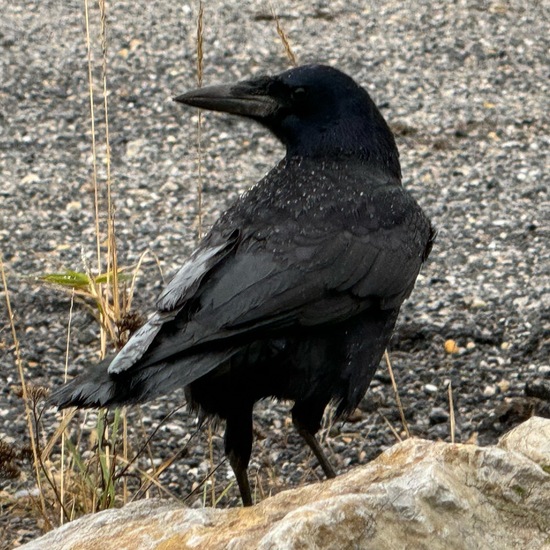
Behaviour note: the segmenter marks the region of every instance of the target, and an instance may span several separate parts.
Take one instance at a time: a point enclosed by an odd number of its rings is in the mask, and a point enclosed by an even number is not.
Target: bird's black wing
[[[183,268],[177,277],[186,282],[180,291],[176,279],[171,283],[159,302],[159,315],[172,315],[174,306],[179,313],[158,334],[140,362],[142,367],[162,362],[207,343],[225,341],[229,346],[234,338],[268,333],[288,326],[309,326],[342,321],[375,304],[382,309],[398,307],[411,291],[425,255],[425,249],[431,228],[413,199],[400,188],[388,189],[386,200],[391,204],[392,213],[380,212],[380,219],[372,219],[372,209],[358,207],[353,213],[353,221],[329,217],[307,227],[294,230],[291,225],[270,228],[269,238],[259,238],[257,232],[251,229],[239,231],[239,244],[233,244],[213,268],[203,273],[199,282],[189,280],[180,274],[193,272],[193,267]],[[195,307],[191,317],[181,314],[192,287]],[[368,216],[369,221],[363,220],[361,216]]]

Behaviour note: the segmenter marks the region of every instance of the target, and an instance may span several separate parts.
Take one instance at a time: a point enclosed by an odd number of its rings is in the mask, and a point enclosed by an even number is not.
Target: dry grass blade
[[[203,78],[203,28],[204,30],[203,22],[204,10],[202,1],[199,1],[199,9],[197,21],[197,78],[198,86],[201,87]]]
[[[227,459],[223,458],[218,465],[209,472],[206,475],[196,488],[191,491],[183,500],[184,503],[194,495],[201,489],[211,476],[213,476],[220,467],[225,463]],[[227,490],[227,489],[223,491],[225,492]]]
[[[42,450],[42,459],[44,462],[48,460],[55,446],[59,440],[63,435],[69,424],[75,415],[78,409],[71,409],[64,412],[60,423],[53,434],[49,439],[46,444]]]
[[[214,470],[214,455],[213,434],[212,425],[210,422],[208,425],[208,449],[209,455],[208,453],[210,465],[211,470]],[[214,474],[212,478],[211,489],[211,505],[215,507],[216,497],[216,478]]]
[[[398,432],[395,429],[387,418],[382,414],[381,415],[384,421],[393,434],[397,441],[402,442],[402,439]]]
[[[108,97],[107,82],[107,38],[106,11],[105,0],[99,0],[101,27],[102,70],[105,133],[104,136],[106,149],[105,153],[106,173],[107,205],[107,272],[112,276],[111,285],[104,288],[107,293],[111,287],[113,290],[111,297],[114,319],[121,318],[121,313],[118,274],[118,263],[115,226],[114,217],[114,208],[112,196],[111,161],[110,150]]]
[[[151,474],[140,471],[147,480],[147,484],[134,494],[130,500],[132,501],[140,498],[145,495],[152,485],[154,485],[161,490],[169,494],[169,491],[162,486],[158,479],[162,473],[172,465],[186,450],[186,446],[179,450],[161,464]],[[127,466],[131,465],[131,460]]]
[[[282,42],[287,56],[290,62],[293,67],[297,66],[297,62],[296,57],[292,50],[288,36],[284,30],[277,14],[272,3],[269,3],[273,18],[275,22],[277,32]]]
[[[94,192],[94,205],[97,261],[97,269],[100,274],[102,270],[101,253],[100,211],[100,197],[98,181],[96,136],[95,121],[94,88],[93,73],[92,48],[90,35],[89,12],[88,0],[84,0],[85,14],[86,45],[87,49],[88,73],[90,111],[90,120],[92,151],[92,177]],[[103,329],[104,323],[101,321],[102,328],[100,331],[100,340],[101,356],[104,357],[106,353],[106,334]]]
[[[101,249],[100,230],[99,207],[99,191],[97,179],[97,154],[95,134],[95,120],[93,90],[93,73],[92,50],[90,35],[89,12],[88,0],[84,0],[85,29],[88,69],[88,79],[90,107],[90,121],[92,149],[92,177],[94,192],[94,207],[95,219],[96,241],[96,247],[98,270],[101,271]]]
[[[405,431],[407,438],[410,438],[410,433],[400,398],[397,386],[395,380],[391,363],[389,355],[386,349],[384,355],[391,381],[396,401],[399,411],[403,427]]]
[[[132,502],[144,497],[145,493],[153,486],[154,486],[168,497],[176,501],[181,500],[177,496],[162,485],[157,479],[158,475],[156,471],[152,474],[134,466],[135,471],[143,480],[147,481],[146,487],[135,493],[129,498],[127,502]],[[130,466],[133,461],[126,462],[122,457],[118,457],[119,462],[125,463],[125,468]]]
[[[138,458],[142,454],[147,451],[149,460],[152,466],[154,463],[154,458],[151,453],[150,443],[160,428],[174,415],[184,406],[181,405],[174,409],[167,415],[166,415],[149,436],[148,437],[144,430],[143,434],[145,441],[140,448],[135,454],[132,460],[127,461],[127,465],[118,473],[118,477],[124,476],[130,467]],[[199,432],[198,428],[190,437],[187,443]],[[141,417],[141,425],[143,429],[143,420]],[[185,448],[177,453],[181,454]]]
[[[454,404],[452,388],[452,382],[449,382],[448,389],[449,406],[450,414],[450,429],[451,443],[455,445],[455,436],[456,428],[455,417]]]
[[[202,191],[203,187],[202,180],[202,111],[199,109],[197,127],[197,143],[198,165],[197,198],[197,230],[198,240],[202,239],[202,225],[203,221],[202,210]],[[204,11],[202,1],[199,1],[199,11],[197,21],[197,82],[199,87],[202,87],[203,77],[203,19]]]
[[[60,525],[63,525],[65,516],[64,509],[65,511],[65,479],[66,475],[65,468],[65,453],[66,449],[65,440],[66,434],[64,429],[61,436],[61,475],[59,492],[60,506]],[[74,291],[72,292],[71,299],[67,332],[64,373],[64,380],[66,383],[69,363],[70,337],[71,335],[72,319],[74,303]],[[63,411],[62,424],[64,424],[65,418],[68,416],[73,417],[67,411]]]
[[[134,294],[137,275],[146,256],[149,251],[145,250],[140,256],[135,269],[134,269],[130,285],[124,306],[124,311],[130,311]],[[155,255],[154,257],[162,276],[162,272],[160,269],[160,264],[157,257]]]

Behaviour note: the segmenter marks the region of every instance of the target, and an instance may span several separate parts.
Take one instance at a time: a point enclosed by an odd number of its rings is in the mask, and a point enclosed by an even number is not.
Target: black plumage
[[[233,85],[202,88],[175,98],[180,103],[254,118],[270,130],[286,145],[286,156],[269,174],[236,201],[219,219],[159,297],[156,311],[114,359],[98,364],[53,393],[50,402],[60,407],[99,407],[143,402],[183,386],[189,403],[202,413],[226,420],[225,449],[238,481],[244,505],[252,504],[247,472],[252,443],[252,410],[256,401],[269,397],[293,400],[292,419],[330,478],[335,475],[315,437],[328,402],[335,402],[338,417],[353,411],[365,393],[389,341],[402,302],[410,295],[421,266],[430,252],[434,236],[432,226],[414,199],[403,189],[397,150],[392,133],[367,92],[342,72],[323,65],[307,65],[270,77],[262,77]]]

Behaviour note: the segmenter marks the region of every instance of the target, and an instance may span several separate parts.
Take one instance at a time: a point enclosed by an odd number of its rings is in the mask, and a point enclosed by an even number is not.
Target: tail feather
[[[224,350],[172,359],[169,363],[164,362],[140,368],[139,363],[130,369],[119,374],[109,374],[108,367],[113,358],[109,358],[89,368],[83,373],[53,392],[47,400],[47,405],[62,409],[70,407],[85,408],[96,408],[118,406],[145,402],[187,385],[216,368],[236,353],[239,348],[230,348]]]

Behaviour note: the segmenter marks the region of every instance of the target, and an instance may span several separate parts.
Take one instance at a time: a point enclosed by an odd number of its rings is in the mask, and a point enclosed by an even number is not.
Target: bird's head
[[[353,156],[383,163],[392,172],[400,178],[398,154],[393,136],[384,119],[367,92],[350,77],[335,68],[322,65],[306,65],[291,69],[274,76],[264,76],[234,84],[203,87],[176,97],[175,101],[196,107],[239,115],[253,119],[264,125],[283,142],[287,149],[287,157],[336,157]]]

